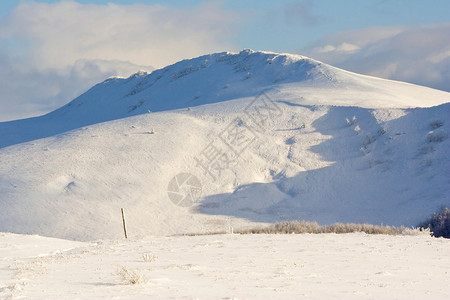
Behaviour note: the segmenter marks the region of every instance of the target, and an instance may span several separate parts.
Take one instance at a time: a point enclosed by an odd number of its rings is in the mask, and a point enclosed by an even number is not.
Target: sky
[[[97,83],[111,76],[128,76],[140,70],[150,71],[184,59],[215,52],[236,51],[246,48],[261,50],[302,54],[350,71],[423,85],[450,92],[450,1],[446,0],[278,0],[217,0],[212,1],[102,0],[72,0],[68,1],[38,0],[0,0],[0,122],[45,114],[67,103]]]

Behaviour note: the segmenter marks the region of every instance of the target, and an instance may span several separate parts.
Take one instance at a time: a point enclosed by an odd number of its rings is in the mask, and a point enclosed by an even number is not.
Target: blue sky
[[[42,114],[61,106],[94,84],[111,75],[127,76],[140,69],[151,70],[180,60],[218,51],[235,51],[246,48],[303,54],[351,71],[424,85],[450,91],[450,0],[341,0],[320,0],[244,1],[240,0],[192,1],[105,0],[95,1],[84,0],[70,1],[23,1],[1,0],[0,5],[0,100],[0,121]]]
[[[326,0],[304,1],[283,0],[279,1],[265,0],[244,1],[240,0],[230,0],[228,1],[220,1],[224,7],[243,15],[247,20],[243,21],[239,30],[232,39],[233,43],[239,48],[246,48],[293,52],[308,47],[321,38],[336,32],[379,26],[412,25],[418,25],[450,22],[450,0],[432,0],[428,1],[420,0]],[[206,2],[201,0],[179,1],[133,0],[77,0],[78,3],[104,5],[111,3],[122,5],[144,4],[149,5],[165,5],[170,7],[191,8]],[[0,5],[0,17],[4,16],[16,8],[20,2],[28,2],[15,0],[1,0]],[[56,3],[60,0],[40,0],[34,2],[49,3]]]

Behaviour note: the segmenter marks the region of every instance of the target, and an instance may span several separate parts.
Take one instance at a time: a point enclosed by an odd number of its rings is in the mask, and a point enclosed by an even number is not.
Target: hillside
[[[239,53],[218,53],[180,62],[149,74],[138,73],[126,79],[113,78],[97,85],[65,106],[42,117],[0,123],[0,231],[31,233],[80,240],[121,237],[120,207],[125,209],[130,236],[137,237],[152,234],[162,235],[193,232],[206,232],[258,223],[300,219],[326,224],[336,222],[365,222],[379,224],[414,226],[443,205],[450,206],[449,142],[450,122],[450,93],[418,86],[350,73],[302,56],[245,50]],[[189,185],[183,185],[180,180],[188,179]],[[184,188],[178,194],[177,183]]]

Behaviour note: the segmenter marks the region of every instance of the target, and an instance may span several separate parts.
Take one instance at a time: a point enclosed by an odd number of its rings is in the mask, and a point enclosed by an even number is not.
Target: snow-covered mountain
[[[263,91],[276,98],[306,105],[323,105],[356,106],[366,108],[390,108],[427,107],[441,104],[450,101],[449,93],[410,84],[371,77],[344,71],[303,56],[245,50],[238,53],[219,53],[182,61],[151,73],[139,72],[128,78],[111,78],[95,86],[85,93],[61,108],[41,117],[2,123],[0,129],[1,136],[0,147],[50,136],[85,126],[151,112],[167,111],[249,97],[255,97]]]
[[[351,73],[302,56],[245,50],[238,53],[218,53],[180,62],[149,74],[138,73],[126,79],[111,78],[97,85],[62,108],[41,117],[0,123],[0,231],[31,233],[82,240],[115,237],[122,235],[120,208],[125,208],[130,236],[212,231],[259,222],[301,219],[323,223],[344,222],[363,222],[413,226],[443,205],[450,206],[450,166],[448,133],[450,129],[450,93],[428,88]]]

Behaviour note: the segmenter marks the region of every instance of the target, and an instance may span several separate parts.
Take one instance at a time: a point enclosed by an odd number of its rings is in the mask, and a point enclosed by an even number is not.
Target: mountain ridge
[[[422,107],[438,105],[450,101],[450,93],[404,83],[376,78],[341,70],[304,56],[251,50],[247,49],[238,53],[224,52],[201,56],[193,59],[187,59],[150,73],[139,72],[127,78],[110,78],[96,85],[81,95],[60,108],[43,116],[33,118],[0,123],[0,148],[31,140],[50,136],[85,126],[145,113],[179,109],[231,100],[237,98],[254,96],[263,91],[275,98],[288,98],[299,104],[314,105],[332,105],[357,106],[370,108],[385,107]],[[331,103],[325,96],[322,100],[314,95],[317,87],[335,94],[337,88],[342,97]],[[355,99],[361,95],[373,93],[383,96],[376,101],[369,102]],[[27,133],[19,134],[16,128]],[[37,130],[35,124],[39,124],[41,130]],[[397,97],[399,91],[404,99]],[[426,98],[433,94],[432,100]],[[388,85],[388,89],[379,88]]]
[[[133,237],[219,231],[280,221],[301,219],[326,224],[337,222],[368,222],[376,224],[415,226],[443,205],[450,206],[449,150],[450,112],[449,93],[403,83],[374,78],[343,71],[311,60],[302,66],[303,57],[246,51],[236,54],[212,54],[224,61],[193,71],[189,67],[201,66],[206,56],[173,65],[169,71],[158,70],[149,74],[140,73],[125,79],[108,79],[62,108],[42,117],[0,124],[0,231],[37,234],[79,240],[122,237],[120,209],[125,208],[129,235]],[[196,201],[184,206],[170,197],[192,192]],[[177,179],[196,178],[186,189]],[[293,75],[290,79],[274,82],[282,74]],[[215,169],[208,169],[207,157],[212,157]],[[148,88],[161,74],[165,75]]]

